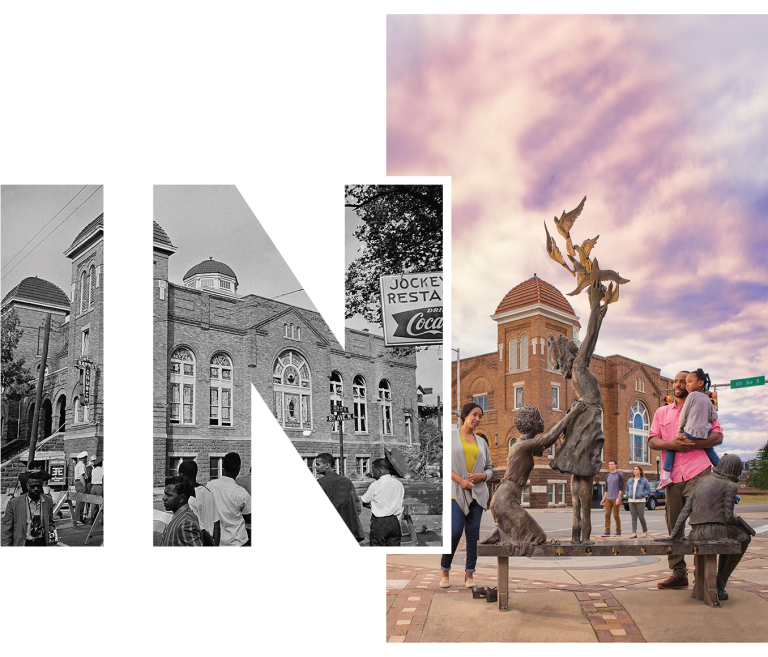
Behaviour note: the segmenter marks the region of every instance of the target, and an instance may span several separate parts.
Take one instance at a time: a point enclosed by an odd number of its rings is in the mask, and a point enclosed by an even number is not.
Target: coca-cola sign
[[[429,272],[381,276],[380,280],[385,343],[387,346],[443,344],[443,313],[442,272]]]

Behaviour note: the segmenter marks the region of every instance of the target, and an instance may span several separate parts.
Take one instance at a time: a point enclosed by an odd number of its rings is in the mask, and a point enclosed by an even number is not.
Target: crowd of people
[[[160,546],[251,546],[251,474],[240,476],[241,458],[237,452],[230,452],[222,458],[222,476],[203,484],[197,481],[198,467],[194,460],[183,461],[179,466],[178,475],[166,478],[163,499],[164,509],[173,514],[164,531],[160,542]]]

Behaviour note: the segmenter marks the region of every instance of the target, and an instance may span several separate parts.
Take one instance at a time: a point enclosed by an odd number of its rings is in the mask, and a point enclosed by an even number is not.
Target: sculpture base
[[[660,542],[647,540],[629,540],[598,542],[592,545],[577,544],[565,542],[559,544],[547,543],[533,546],[533,557],[565,557],[667,555],[694,555],[695,581],[692,597],[700,599],[710,606],[721,607],[717,595],[717,582],[716,554],[739,554],[743,550],[739,542],[694,541],[680,540]],[[509,595],[509,556],[505,548],[500,544],[490,545],[478,544],[477,549],[478,557],[486,556],[497,557],[498,601],[499,611],[507,611]]]

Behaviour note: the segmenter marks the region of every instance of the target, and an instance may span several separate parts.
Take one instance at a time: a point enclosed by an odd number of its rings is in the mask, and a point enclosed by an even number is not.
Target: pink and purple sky
[[[571,232],[575,242],[601,235],[593,253],[603,269],[613,269],[632,281],[621,288],[621,300],[610,308],[596,350],[601,355],[621,354],[659,367],[667,377],[683,368],[704,367],[715,383],[768,374],[768,113],[768,17],[432,16],[389,16],[387,27],[387,174],[392,175],[452,175],[453,345],[468,356],[496,350],[496,325],[489,317],[509,289],[536,273],[565,293],[575,288],[574,278],[546,255],[543,220],[564,251],[563,239],[554,230],[553,217],[573,208],[587,195],[586,207]],[[721,449],[750,459],[768,437],[768,386],[718,392],[725,439]],[[567,297],[584,322],[588,314],[587,297]]]

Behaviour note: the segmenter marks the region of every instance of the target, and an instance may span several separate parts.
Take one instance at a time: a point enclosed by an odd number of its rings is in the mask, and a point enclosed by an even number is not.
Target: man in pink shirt
[[[674,403],[660,408],[655,413],[649,434],[648,443],[650,449],[662,451],[661,458],[663,463],[666,449],[677,452],[673,469],[671,475],[672,483],[666,487],[666,523],[670,535],[687,500],[692,495],[698,481],[709,474],[711,463],[704,449],[721,444],[723,439],[722,428],[717,419],[712,423],[711,432],[706,439],[694,441],[685,436],[677,438],[680,414],[687,395],[686,382],[687,371],[681,371],[675,377],[673,387]],[[669,568],[673,571],[672,576],[656,585],[661,589],[688,588],[687,569],[683,555],[668,555]]]

